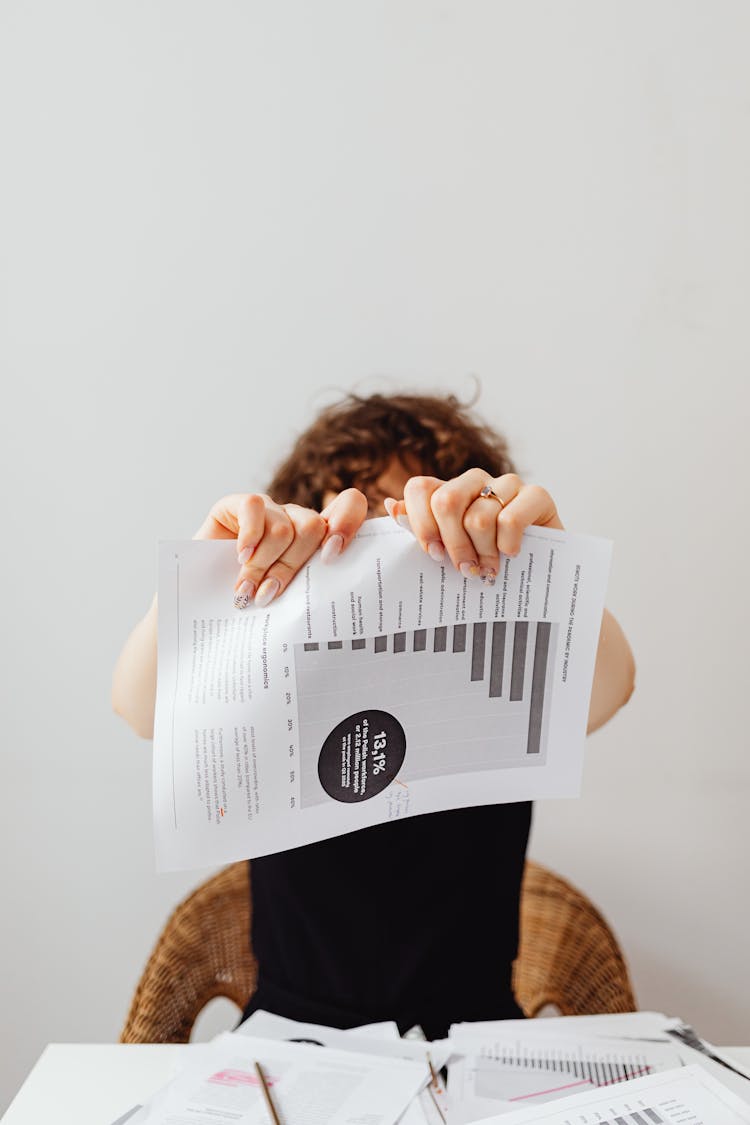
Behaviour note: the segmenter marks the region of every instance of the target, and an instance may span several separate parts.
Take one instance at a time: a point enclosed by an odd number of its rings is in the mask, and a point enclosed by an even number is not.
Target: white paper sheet
[[[453,1047],[450,1040],[421,1041],[404,1039],[400,1036],[396,1025],[386,1024],[367,1025],[353,1029],[341,1029],[310,1023],[299,1022],[258,1009],[233,1033],[239,1036],[248,1036],[292,1042],[307,1042],[340,1050],[374,1054],[388,1058],[399,1058],[426,1064],[428,1053],[434,1067],[437,1071],[446,1064]],[[391,1027],[395,1027],[395,1034],[391,1031]]]
[[[212,1042],[210,1052],[203,1053],[132,1118],[132,1125],[241,1125],[268,1125],[268,1112],[254,1067],[256,1060],[262,1065],[280,1120],[298,1125],[347,1125],[365,1122],[369,1125],[395,1125],[430,1076],[424,1064],[295,1043],[265,1040],[225,1033]]]
[[[750,1121],[750,1104],[742,1100],[700,1067],[689,1066],[622,1083],[616,1086],[564,1098],[544,1105],[483,1119],[483,1125],[600,1125],[718,1125],[748,1125]]]
[[[675,1042],[670,1037],[667,1030],[675,1021],[662,1013],[647,1011],[576,1016],[549,1017],[495,1021],[464,1022],[452,1025],[449,1032],[451,1040],[465,1037],[490,1039],[495,1035],[516,1034],[528,1041],[531,1037],[564,1034],[625,1038],[666,1042]]]
[[[280,598],[265,609],[235,610],[231,598],[237,567],[233,541],[163,543],[160,551],[158,681],[154,749],[154,794],[157,865],[165,870],[221,863],[275,852],[398,818],[450,808],[578,794],[589,701],[611,549],[609,541],[546,529],[531,528],[516,559],[503,558],[497,583],[491,587],[426,558],[410,533],[386,518],[367,521],[343,557],[327,567],[316,555]]]
[[[679,1050],[674,1045],[573,1034],[531,1034],[526,1026],[516,1034],[511,1032],[472,1037],[466,1034],[451,1039],[463,1055],[450,1063],[448,1085],[451,1125],[467,1125],[495,1113],[507,1113],[521,1105],[540,1105],[582,1090],[614,1085],[625,1080],[681,1066],[682,1060]]]
[[[723,1058],[728,1065],[724,1065],[701,1053],[687,1045],[679,1043],[678,1048],[685,1065],[698,1065],[724,1085],[735,1092],[742,1099],[750,1102],[750,1077],[741,1077],[748,1073],[748,1069],[735,1062],[727,1052],[717,1050],[717,1057]]]
[[[352,1029],[342,1030],[321,1025],[299,1022],[258,1009],[240,1026],[235,1033],[291,1041],[308,1041],[340,1050],[372,1053],[385,1057],[395,1057],[430,1064],[436,1072],[446,1065],[453,1047],[449,1040],[426,1041],[422,1039],[402,1039],[395,1023],[372,1024]],[[399,1125],[428,1125],[445,1122],[447,1113],[447,1095],[441,1078],[437,1087],[423,1090],[405,1112]]]
[[[235,1034],[261,1038],[294,1041],[309,1039],[324,1046],[329,1033],[344,1037],[361,1037],[384,1041],[400,1040],[398,1026],[395,1021],[382,1021],[343,1030],[322,1025],[297,1021],[260,1009],[254,1012],[235,1029]]]

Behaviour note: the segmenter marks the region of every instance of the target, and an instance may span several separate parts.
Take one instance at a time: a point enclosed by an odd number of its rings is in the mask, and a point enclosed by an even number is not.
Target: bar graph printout
[[[410,533],[386,518],[367,521],[343,557],[326,567],[316,555],[279,599],[266,608],[234,609],[231,598],[237,566],[233,541],[164,542],[160,547],[158,681],[154,750],[154,810],[158,866],[163,869],[194,867],[263,855],[394,819],[448,808],[578,794],[587,715],[611,549],[609,541],[555,530],[530,528],[517,558],[502,558],[497,582],[490,587],[424,555]]]
[[[578,1035],[573,1032],[544,1035],[535,1027],[533,1033],[527,1030],[483,1036],[451,1030],[451,1041],[455,1043],[456,1056],[449,1066],[450,1125],[462,1125],[481,1120],[502,1109],[507,1111],[517,1106],[539,1105],[587,1089],[608,1087],[624,1081],[681,1066],[682,1060],[678,1047],[668,1043],[646,1043],[610,1038]]]
[[[626,1082],[608,1089],[581,1093],[539,1106],[510,1112],[482,1119],[484,1125],[748,1125],[750,1121],[750,1106],[699,1066],[688,1066],[677,1070],[671,1070]]]

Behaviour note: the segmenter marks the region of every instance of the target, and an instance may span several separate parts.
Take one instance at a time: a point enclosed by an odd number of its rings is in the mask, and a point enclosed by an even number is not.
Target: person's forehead
[[[376,506],[382,506],[382,500],[386,497],[391,496],[395,499],[402,499],[405,484],[411,476],[418,475],[424,471],[413,456],[395,453],[390,455],[379,475],[368,479],[354,480],[354,485],[360,488]],[[323,503],[328,503],[335,496],[335,492],[329,489],[324,492]],[[370,515],[378,513],[372,511]]]
[[[403,477],[408,477],[408,471],[397,457],[393,457],[384,468],[378,477],[374,478],[377,484],[394,479],[399,479]]]
[[[394,453],[379,476],[375,481],[375,485],[382,488],[397,484],[402,486],[412,476],[421,473],[421,468],[417,463],[415,458],[408,455],[404,456]]]

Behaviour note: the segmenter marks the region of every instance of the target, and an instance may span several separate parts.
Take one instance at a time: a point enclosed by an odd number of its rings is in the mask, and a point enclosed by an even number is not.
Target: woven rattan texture
[[[126,1043],[163,1042],[188,1042],[195,1018],[213,997],[224,996],[243,1009],[255,986],[256,968],[250,949],[250,895],[247,863],[237,863],[225,869],[202,884],[175,909],[158,940],[136,989],[120,1041]]]
[[[256,966],[249,946],[250,908],[248,864],[236,863],[209,879],[175,909],[159,938],[135,992],[120,1042],[187,1042],[197,1015],[213,997],[224,996],[243,1009],[255,986]],[[521,903],[521,943],[514,971],[514,989],[519,1003],[527,1016],[535,1016],[546,1004],[554,1004],[566,1015],[635,1010],[635,1002],[626,966],[613,933],[589,900],[563,879],[534,862],[527,861]]]
[[[527,861],[521,899],[519,955],[514,967],[513,986],[517,1001],[527,1016],[532,1017],[548,1004],[556,1005],[562,1015],[573,1015],[635,1011],[636,1003],[625,962],[614,934],[600,913],[587,898],[564,879],[540,865]]]

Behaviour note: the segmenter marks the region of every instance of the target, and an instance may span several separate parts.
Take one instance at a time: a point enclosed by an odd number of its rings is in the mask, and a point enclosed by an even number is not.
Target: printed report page
[[[611,553],[609,541],[563,531],[529,528],[517,557],[504,557],[494,586],[466,577],[426,556],[410,532],[383,518],[368,520],[343,556],[328,566],[316,554],[279,599],[266,608],[235,609],[231,601],[237,566],[233,541],[164,542],[160,548],[158,682],[154,750],[154,816],[158,867],[165,870],[216,864],[272,853],[398,818],[455,807],[578,795],[592,680]]]

